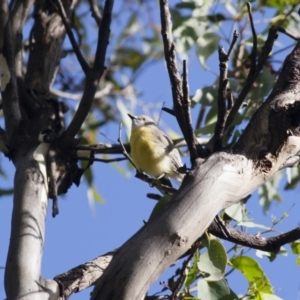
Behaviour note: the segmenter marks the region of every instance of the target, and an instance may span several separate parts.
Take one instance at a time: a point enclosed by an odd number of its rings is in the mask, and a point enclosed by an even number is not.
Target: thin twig
[[[299,41],[300,40],[300,36],[297,36],[290,32],[284,28],[279,26],[276,27],[279,32],[283,33],[293,39],[297,41]]]
[[[239,231],[228,225],[223,225],[226,229],[226,236],[224,233],[214,221],[208,229],[209,232],[218,237],[229,241],[243,246],[268,252],[272,252],[275,253],[279,251],[280,247],[286,244],[294,241],[300,238],[300,227],[296,227],[296,228],[292,230],[274,237],[266,238],[255,235],[251,235],[241,231]]]
[[[232,93],[230,89],[227,89],[227,109],[230,111],[232,108],[234,103],[234,99]]]
[[[53,5],[58,11],[59,12],[65,27],[70,41],[73,49],[77,58],[79,63],[80,63],[82,69],[86,75],[90,70],[91,69],[87,62],[83,56],[81,52],[71,29],[69,20],[67,16],[62,3],[61,0],[57,0],[58,6],[58,7],[51,1]]]
[[[147,193],[146,196],[150,199],[157,201],[161,200],[162,196],[158,194],[151,193]]]
[[[171,115],[176,117],[174,110],[166,107],[162,107],[162,111],[164,111],[170,114]]]
[[[137,172],[135,176],[135,177],[147,183],[152,187],[155,187],[164,194],[166,193],[170,195],[171,194],[173,194],[177,192],[177,189],[176,189],[172,187],[161,183],[160,180],[151,178],[146,174],[142,172],[138,171]]]
[[[237,31],[235,29],[233,35],[233,36],[228,52],[227,57],[228,55],[228,61],[232,53],[234,47],[239,37],[239,35]]]
[[[252,13],[251,4],[250,2],[247,2],[247,6],[249,18],[252,33],[253,41],[253,45],[251,54],[249,56],[251,64],[249,72],[250,76],[254,76],[256,72],[256,66],[257,48],[257,36],[254,25]]]
[[[201,104],[201,106],[198,117],[196,124],[195,129],[200,129],[201,127],[202,122],[204,118],[206,109],[206,106]]]
[[[90,160],[98,162],[109,163],[123,161],[128,159],[126,157],[122,158],[106,159],[94,158],[82,157],[78,156],[80,157],[77,157],[77,159],[86,161],[90,161]]]
[[[184,59],[183,64],[182,86],[183,94],[182,103],[184,108],[186,108],[182,111],[185,113],[186,127],[186,140],[188,148],[190,152],[190,157],[192,164],[198,157],[197,147],[199,144],[193,131],[193,129],[190,111],[189,87],[188,82],[188,71],[186,61]]]
[[[94,18],[99,28],[100,28],[102,20],[102,16],[101,15],[96,1],[94,0],[89,0],[91,10],[93,18]]]
[[[180,289],[181,285],[182,286],[185,276],[185,271],[189,263],[192,259],[194,255],[194,254],[198,249],[198,244],[197,242],[193,244],[191,248],[190,253],[187,258],[183,263],[181,270],[180,268],[180,273],[179,278],[176,285],[175,289],[173,291],[171,297],[170,295],[170,299],[174,300],[176,299],[176,295]]]

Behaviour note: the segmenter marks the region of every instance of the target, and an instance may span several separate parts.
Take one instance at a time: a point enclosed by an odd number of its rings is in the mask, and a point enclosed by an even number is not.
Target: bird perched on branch
[[[182,168],[183,166],[179,152],[175,147],[172,141],[165,133],[158,129],[157,125],[150,117],[143,115],[135,116],[128,114],[132,121],[132,126],[130,142],[131,150],[131,157],[136,166],[139,170],[159,179],[164,177],[168,178],[172,178],[180,182],[181,182],[185,174],[179,173],[179,168]]]

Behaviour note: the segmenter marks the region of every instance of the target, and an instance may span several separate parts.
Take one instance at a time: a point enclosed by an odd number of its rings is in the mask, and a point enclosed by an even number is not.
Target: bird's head
[[[132,129],[140,128],[141,127],[155,125],[156,127],[156,122],[155,124],[154,120],[147,116],[146,115],[134,116],[130,114],[128,114],[132,121]]]

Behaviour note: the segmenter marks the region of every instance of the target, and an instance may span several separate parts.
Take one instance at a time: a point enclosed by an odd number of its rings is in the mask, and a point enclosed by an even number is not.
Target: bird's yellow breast
[[[131,156],[137,168],[151,176],[158,177],[163,174],[171,173],[171,163],[170,159],[166,153],[165,147],[161,145],[153,133],[152,127],[141,127],[133,130],[131,134],[130,142],[131,150]]]

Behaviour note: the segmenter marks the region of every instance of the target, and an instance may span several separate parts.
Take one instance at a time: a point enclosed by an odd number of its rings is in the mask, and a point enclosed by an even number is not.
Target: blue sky
[[[125,177],[108,164],[96,163],[92,167],[95,174],[95,183],[99,192],[105,201],[103,204],[95,203],[92,208],[88,201],[86,184],[83,179],[79,188],[73,186],[66,196],[59,198],[60,213],[54,220],[51,216],[51,201],[49,206],[46,224],[46,233],[45,248],[42,269],[42,277],[51,278],[72,268],[120,246],[143,225],[143,220],[147,220],[155,203],[154,201],[146,198],[146,193],[155,192],[152,188],[134,177],[134,171],[128,171],[131,176]],[[288,256],[280,256],[272,263],[265,257],[261,259],[255,256],[255,251],[251,250],[249,254],[256,258],[264,269],[279,297],[283,299],[296,299],[300,283],[300,270],[296,263],[296,256],[290,253],[290,248],[287,244]],[[283,202],[279,205],[272,205],[270,212],[264,215],[258,203],[257,192],[248,202],[247,207],[256,222],[271,226],[271,216],[274,215],[280,218],[283,212],[288,210],[295,204],[286,219],[275,228],[281,233],[292,229],[299,225],[299,206],[298,202],[299,194],[298,187],[296,190],[282,194]],[[165,103],[167,107],[172,107],[170,84],[164,63],[156,63],[141,75],[137,82],[137,87],[142,93],[143,100],[148,103]],[[2,197],[0,201],[0,235],[1,239],[0,254],[0,267],[5,266],[6,255],[9,241],[12,197]],[[197,61],[195,55],[190,56],[189,71],[191,94],[198,88],[210,85],[215,80],[215,76],[212,72],[203,70]],[[14,166],[0,153],[0,162],[8,176],[7,180],[0,176],[0,187],[8,188],[12,186]],[[232,288],[236,293],[241,294],[246,293],[247,283],[241,274],[235,272],[227,278]],[[164,112],[162,116],[163,124],[167,123],[170,128],[180,134],[178,127],[173,118]],[[118,128],[117,124],[110,127],[105,133],[111,139],[116,141],[118,137]],[[208,66],[216,72],[218,71],[218,62],[215,55],[207,62]],[[70,299],[88,299],[91,288],[74,296]],[[0,284],[0,300],[5,298],[4,288]],[[3,282],[4,270],[0,268],[0,282]],[[168,271],[160,280],[166,280],[172,271]],[[157,282],[151,291],[156,291],[158,286]],[[128,170],[128,163],[121,163]],[[140,111],[130,113],[142,113]],[[103,139],[99,134],[99,139]]]

